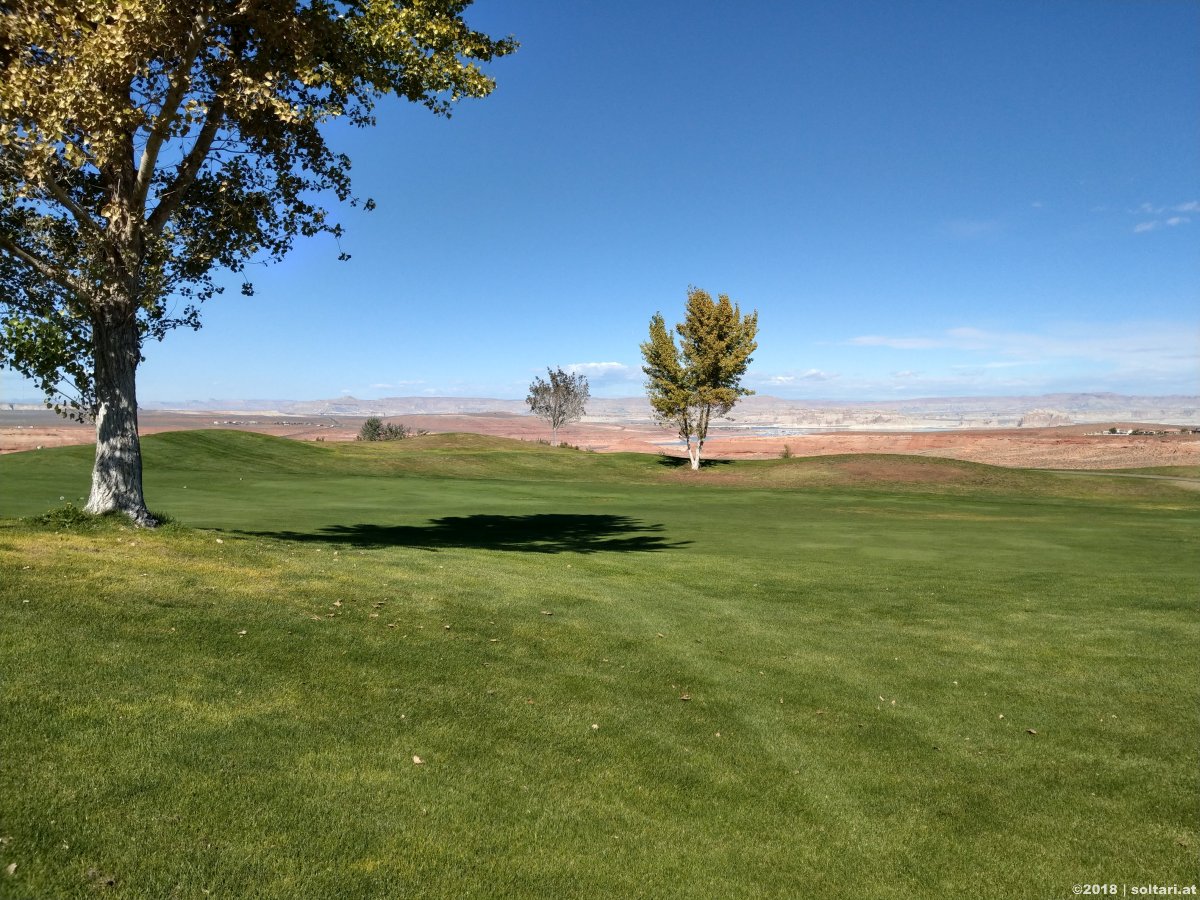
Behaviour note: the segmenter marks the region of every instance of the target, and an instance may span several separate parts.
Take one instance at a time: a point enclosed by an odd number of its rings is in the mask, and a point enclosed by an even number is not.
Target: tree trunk
[[[697,442],[695,445],[689,440],[687,451],[692,470],[698,470],[700,466],[702,443]]]
[[[93,514],[119,512],[128,516],[137,526],[152,527],[159,524],[146,508],[143,495],[141,450],[138,430],[135,374],[140,358],[140,345],[135,313],[115,310],[110,307],[97,314],[93,322],[94,382],[97,400],[96,426],[97,438],[91,491],[86,511]]]

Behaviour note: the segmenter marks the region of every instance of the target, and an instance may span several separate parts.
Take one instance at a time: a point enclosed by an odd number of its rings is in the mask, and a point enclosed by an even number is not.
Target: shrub
[[[58,529],[87,529],[95,527],[100,517],[85,512],[83,508],[75,506],[73,502],[68,502],[63,505],[49,510],[38,516],[30,517],[27,521],[32,524],[51,527]]]
[[[369,417],[364,422],[356,439],[362,441],[383,441],[402,440],[417,434],[426,434],[424,431],[414,432],[402,423],[384,423],[379,417]]]
[[[789,459],[793,458],[793,452],[788,444],[784,444],[784,445],[780,454],[780,459]]]

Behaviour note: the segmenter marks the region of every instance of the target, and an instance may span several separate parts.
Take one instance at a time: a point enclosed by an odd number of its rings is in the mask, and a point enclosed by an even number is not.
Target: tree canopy
[[[731,303],[729,296],[721,293],[715,302],[707,292],[695,287],[688,287],[685,320],[674,327],[681,340],[678,347],[660,312],[651,318],[648,341],[641,344],[648,397],[657,420],[676,428],[681,439],[685,441],[692,468],[698,469],[711,418],[726,416],[740,397],[755,393],[740,384],[756,347],[757,311],[742,316],[738,305]]]
[[[548,422],[551,428],[551,444],[557,446],[559,428],[581,418],[585,413],[586,404],[590,396],[590,390],[586,376],[581,373],[566,373],[560,367],[553,370],[548,368],[548,381],[536,376],[530,386],[527,401],[533,414]]]
[[[353,203],[348,158],[328,146],[320,126],[335,118],[370,127],[378,100],[391,93],[447,116],[459,98],[487,96],[495,85],[480,65],[516,50],[512,38],[495,39],[470,28],[462,19],[468,0],[0,0],[0,363],[35,381],[58,410],[96,419],[98,438],[90,511],[120,510],[148,522],[142,499],[134,375],[144,342],[179,326],[199,327],[199,303],[222,291],[214,276],[220,269],[241,272],[249,261],[281,259],[300,237],[343,232],[321,203],[322,194]]]

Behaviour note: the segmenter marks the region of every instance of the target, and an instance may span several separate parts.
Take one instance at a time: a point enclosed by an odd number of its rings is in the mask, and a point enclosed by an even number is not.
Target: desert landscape
[[[1200,435],[1189,425],[1118,421],[1024,427],[970,427],[939,430],[870,430],[870,423],[839,427],[761,426],[741,423],[714,427],[705,448],[708,459],[774,459],[786,451],[795,456],[882,453],[941,457],[1009,467],[1060,469],[1105,469],[1200,465]],[[257,412],[142,410],[140,420],[142,434],[205,429],[227,429],[262,433],[303,441],[353,441],[367,415],[276,415]],[[561,429],[560,440],[593,452],[683,453],[673,433],[648,421],[616,421],[592,417]],[[442,433],[462,432],[532,441],[546,441],[550,435],[544,422],[532,416],[505,412],[478,413],[429,413],[384,417],[415,430]],[[93,442],[93,426],[67,421],[46,410],[0,411],[0,453]]]

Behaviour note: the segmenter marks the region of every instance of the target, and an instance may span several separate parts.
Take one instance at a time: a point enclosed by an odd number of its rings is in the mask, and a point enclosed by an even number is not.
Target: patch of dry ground
[[[717,434],[706,444],[706,457],[729,459],[778,458],[786,445],[795,456],[872,453],[920,455],[964,460],[1008,467],[1071,469],[1102,469],[1189,465],[1200,465],[1200,434],[1133,435],[1097,434],[1114,423],[1057,427],[929,432],[846,432],[775,436],[728,433]],[[141,412],[140,418],[143,434],[180,430],[223,428],[254,431],[301,440],[353,441],[363,421],[362,417],[285,417],[253,414]],[[90,443],[94,438],[93,427],[66,422],[47,412],[6,412],[0,415],[0,453],[61,445]],[[622,451],[681,454],[669,430],[642,425],[588,423],[573,425],[560,431],[562,441],[598,452]],[[492,415],[416,415],[390,418],[411,428],[435,432],[465,432],[527,440],[546,440],[550,436],[544,423],[530,416]],[[1146,431],[1156,426],[1137,425]]]

